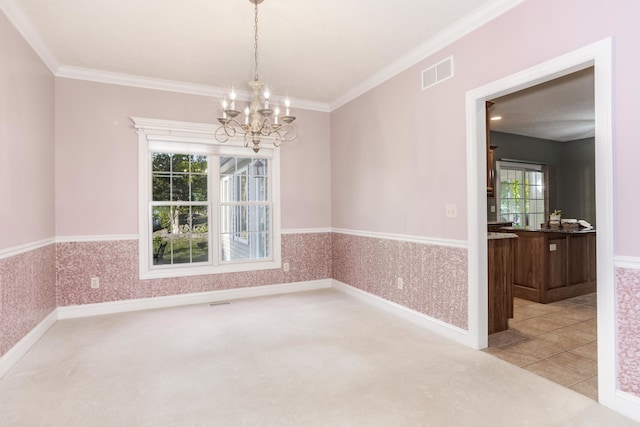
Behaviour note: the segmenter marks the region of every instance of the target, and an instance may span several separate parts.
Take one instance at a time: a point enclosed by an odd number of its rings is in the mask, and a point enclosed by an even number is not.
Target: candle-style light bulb
[[[235,110],[235,103],[236,95],[235,90],[232,89],[231,93],[230,94],[231,103],[230,104],[230,108],[231,110]]]
[[[278,124],[279,117],[280,113],[280,111],[279,107],[276,107],[274,111],[275,115],[274,120],[274,124]]]
[[[268,89],[269,88],[266,88],[264,94],[264,108],[267,109],[269,108],[269,101],[270,93]]]
[[[249,123],[249,118],[250,110],[248,106],[246,107],[245,108],[245,124],[248,125]]]
[[[222,117],[226,119],[227,118],[226,109],[227,111],[227,106],[228,104],[226,99],[223,99],[222,102],[222,108],[223,112],[222,113]]]
[[[288,116],[290,115],[290,100],[291,99],[287,98],[285,100],[285,115]]]

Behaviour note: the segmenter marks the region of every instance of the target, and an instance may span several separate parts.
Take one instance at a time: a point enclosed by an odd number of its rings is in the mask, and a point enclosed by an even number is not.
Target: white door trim
[[[469,249],[468,279],[469,299],[468,303],[470,344],[477,349],[488,347],[487,329],[488,324],[487,293],[487,256],[486,169],[485,100],[505,95],[591,66],[595,67],[595,142],[596,164],[596,206],[598,222],[597,256],[598,308],[598,373],[599,403],[616,410],[616,357],[615,296],[613,201],[612,66],[612,40],[607,38],[533,67],[467,92],[466,97],[467,136],[468,233]]]

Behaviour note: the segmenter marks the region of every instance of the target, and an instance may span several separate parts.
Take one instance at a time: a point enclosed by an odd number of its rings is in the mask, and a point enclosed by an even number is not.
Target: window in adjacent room
[[[497,166],[497,204],[499,208],[499,217],[501,221],[512,221],[514,226],[521,227],[540,228],[541,224],[545,222],[547,207],[547,201],[545,195],[545,175],[543,165],[498,161]]]

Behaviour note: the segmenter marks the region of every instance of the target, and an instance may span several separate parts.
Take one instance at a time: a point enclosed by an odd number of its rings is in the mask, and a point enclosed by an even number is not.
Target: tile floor
[[[548,304],[541,304],[516,298],[514,302],[514,318],[509,320],[509,329],[489,336],[489,346],[486,352],[571,389],[597,401],[597,326],[596,293],[586,295]]]

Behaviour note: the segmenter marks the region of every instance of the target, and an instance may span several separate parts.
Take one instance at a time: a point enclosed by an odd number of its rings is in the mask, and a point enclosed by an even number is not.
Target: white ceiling
[[[586,138],[595,136],[594,79],[594,69],[591,67],[584,70],[511,94],[491,100],[496,103],[489,110],[490,117],[501,116],[502,120],[490,122],[490,130],[564,142]]]
[[[249,0],[0,0],[0,6],[57,75],[78,74],[76,68],[95,70],[217,88],[228,88],[233,85],[244,87],[253,78],[254,6]],[[413,64],[447,43],[520,3],[522,0],[405,0],[379,1],[344,0],[265,0],[259,6],[259,54],[260,78],[273,88],[274,93],[333,106],[356,88],[385,70],[393,74]]]
[[[248,0],[0,0],[0,7],[54,73],[60,76],[221,96],[232,85],[242,90],[253,77],[253,4]],[[404,0],[382,1],[345,0],[265,0],[259,6],[259,53],[260,79],[268,84],[273,94],[292,97],[298,107],[330,111],[439,50],[444,46],[525,0]],[[522,118],[531,117],[522,106],[533,107],[531,98],[524,103],[505,97],[504,102],[511,112],[499,126],[509,130],[516,111],[521,120],[517,125],[518,129],[525,129]],[[536,108],[536,118],[558,103],[545,98]],[[564,110],[575,113],[570,89],[563,96]],[[546,126],[538,121],[537,128]]]

